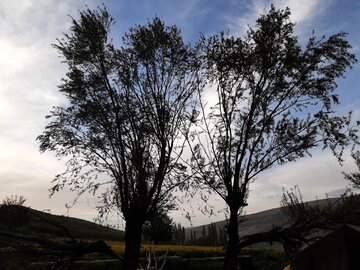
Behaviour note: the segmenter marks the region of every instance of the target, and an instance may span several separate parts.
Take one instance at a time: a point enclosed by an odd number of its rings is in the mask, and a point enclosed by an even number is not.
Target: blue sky
[[[142,24],[157,15],[170,25],[175,24],[181,29],[185,40],[192,43],[198,39],[200,33],[207,35],[227,31],[236,36],[244,34],[249,24],[253,25],[258,15],[266,13],[272,2],[278,8],[290,7],[293,21],[297,23],[295,30],[300,40],[304,42],[314,29],[317,36],[328,35],[341,31],[349,32],[348,38],[357,55],[360,51],[360,1],[344,0],[275,0],[271,2],[263,0],[186,0],[182,1],[166,0],[117,1],[27,0],[0,0],[0,199],[11,194],[22,194],[28,198],[28,205],[40,210],[49,209],[54,213],[66,214],[65,202],[70,202],[75,195],[67,191],[56,194],[52,199],[48,198],[51,181],[54,175],[62,171],[64,161],[59,161],[50,153],[40,154],[35,139],[43,130],[46,123],[45,116],[53,106],[62,104],[64,100],[57,90],[57,86],[67,70],[50,44],[70,28],[70,15],[76,18],[79,9],[93,8],[104,3],[116,20],[112,35],[116,43],[122,35],[128,28],[137,24]],[[250,213],[278,206],[282,187],[291,187],[297,183],[300,187],[306,200],[324,197],[325,192],[334,196],[347,185],[340,171],[354,171],[354,166],[349,158],[341,169],[330,153],[316,150],[312,157],[281,167],[276,167],[261,175],[250,187],[249,205],[244,211]],[[346,74],[346,78],[338,82],[339,87],[338,92],[342,102],[337,111],[343,113],[352,109],[356,119],[360,121],[359,63]],[[96,214],[94,198],[84,196],[79,204],[70,210],[70,215],[91,220]],[[197,212],[199,200],[195,198],[191,203],[194,210],[187,209],[194,215],[192,224],[196,225],[209,222],[209,218]],[[178,210],[172,213],[174,219],[186,226],[190,225]],[[219,211],[225,206],[215,196],[212,202]],[[223,219],[224,215],[220,213],[213,220]]]

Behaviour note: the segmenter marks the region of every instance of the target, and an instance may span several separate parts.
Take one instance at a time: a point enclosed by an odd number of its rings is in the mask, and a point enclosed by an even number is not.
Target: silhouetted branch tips
[[[81,11],[78,19],[73,19],[69,31],[53,45],[68,66],[68,71],[59,88],[68,101],[61,107],[56,107],[50,112],[49,121],[43,133],[37,139],[40,144],[40,151],[53,151],[57,157],[66,159],[66,170],[54,178],[52,194],[68,186],[77,193],[77,198],[88,192],[95,194],[104,182],[108,184],[101,196],[100,215],[105,216],[110,211],[120,211],[126,222],[125,269],[134,270],[138,267],[142,226],[156,214],[159,209],[173,207],[174,190],[187,190],[192,186],[202,190],[210,190],[221,197],[229,208],[227,231],[229,236],[224,269],[235,270],[239,250],[238,217],[247,204],[250,184],[264,171],[311,155],[311,150],[320,146],[331,151],[341,163],[344,150],[358,141],[357,127],[352,125],[352,114],[337,115],[335,108],[340,102],[336,83],[357,61],[344,32],[317,39],[313,34],[304,46],[300,45],[290,18],[290,9],[278,10],[272,5],[268,13],[259,17],[254,28],[250,28],[243,37],[234,37],[223,33],[209,37],[202,36],[196,46],[186,45],[177,26],[167,26],[158,16],[144,24],[132,27],[123,37],[121,46],[117,47],[109,37],[114,20],[105,8]],[[285,193],[285,199],[297,205],[296,211],[310,211],[302,202],[301,193]],[[204,88],[211,86],[216,93],[216,101],[206,100]],[[290,246],[303,239],[285,236]],[[346,177],[357,186],[357,175],[350,174]],[[188,161],[183,155],[187,145],[192,154]],[[201,196],[206,202],[209,196]],[[271,234],[284,232],[280,229]]]
[[[188,134],[192,124],[191,115],[196,102],[194,92],[200,89],[199,65],[195,49],[184,43],[179,29],[175,26],[168,26],[157,16],[146,24],[133,26],[123,37],[121,47],[116,47],[109,38],[110,31],[115,21],[103,6],[95,10],[80,11],[80,18],[72,20],[71,30],[53,45],[58,51],[68,66],[68,72],[58,89],[68,99],[67,106],[54,108],[50,113],[50,121],[42,135],[38,136],[41,151],[54,151],[57,157],[67,159],[65,172],[56,176],[51,193],[56,192],[67,186],[78,193],[78,197],[87,192],[96,192],[104,177],[110,178],[108,193],[100,197],[102,205],[101,214],[106,217],[106,212],[114,209],[122,214],[126,222],[137,228],[132,234],[141,234],[141,226],[159,209],[171,207],[174,192],[167,191],[180,188],[185,189],[184,180],[188,179],[187,166],[180,164],[185,143],[184,134]],[[125,261],[129,261],[127,269],[135,269],[141,242],[137,241],[133,249],[125,251]],[[125,238],[127,242],[138,237],[133,235]]]
[[[198,129],[194,131],[189,141],[192,153],[192,167],[197,173],[199,182],[215,191],[228,205],[230,214],[227,228],[229,239],[225,269],[235,269],[238,249],[238,214],[247,204],[249,186],[259,174],[277,165],[282,165],[311,155],[311,150],[319,146],[329,149],[341,163],[344,149],[358,141],[357,128],[352,125],[351,113],[343,116],[336,115],[335,107],[340,101],[336,91],[337,79],[343,77],[346,71],[354,65],[357,61],[347,40],[347,35],[342,32],[318,39],[314,35],[310,37],[305,47],[300,45],[294,33],[294,25],[290,20],[290,9],[278,10],[272,5],[268,13],[259,17],[254,28],[250,28],[244,37],[233,37],[223,33],[206,38],[202,37],[199,45],[207,82],[214,87],[217,94],[217,101],[210,105],[206,105],[205,96],[200,93],[200,103],[201,121],[197,122]]]
[[[298,187],[296,186],[289,190],[283,190],[283,197],[281,201],[282,210],[287,220],[280,226],[278,226],[269,231],[245,236],[240,239],[239,244],[239,249],[258,243],[267,242],[271,243],[276,242],[282,244],[287,255],[290,259],[297,254],[304,246],[312,243],[322,237],[325,233],[333,230],[344,224],[359,224],[360,220],[360,216],[358,211],[353,210],[360,205],[360,195],[352,194],[348,188],[339,198],[333,199],[328,199],[309,203],[303,202],[302,195]]]

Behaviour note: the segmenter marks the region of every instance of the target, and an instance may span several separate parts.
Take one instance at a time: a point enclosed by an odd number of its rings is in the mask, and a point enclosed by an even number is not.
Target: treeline
[[[186,240],[186,244],[195,245],[209,245],[213,246],[220,245],[225,245],[227,241],[227,235],[224,226],[216,228],[218,227],[213,223],[210,224],[206,226],[204,224],[201,228],[200,233],[198,230],[194,229],[190,229],[189,236]]]
[[[207,245],[211,246],[224,245],[227,243],[227,235],[224,226],[218,227],[213,223],[206,225],[201,226],[201,229],[191,229],[187,231],[185,229],[180,223],[176,224],[173,224],[172,233],[172,239],[168,242],[177,245]]]
[[[173,224],[172,233],[172,239],[168,242],[177,245],[207,245],[211,246],[224,245],[227,243],[227,235],[224,226],[218,227],[213,223],[206,225],[201,226],[201,229],[191,229],[187,231],[185,229],[180,223],[176,224]]]
[[[174,225],[173,230],[173,239],[172,243],[178,245],[182,245],[186,244],[186,239],[185,228],[180,225],[182,224],[178,223],[177,225]]]
[[[168,215],[166,212],[159,212],[156,216],[149,220],[143,227],[143,241],[147,241],[151,242],[155,244],[160,244],[191,245],[225,245],[227,241],[227,234],[224,226],[216,226],[214,222],[208,225],[203,225],[200,230],[195,228],[187,231],[180,223],[176,224]]]

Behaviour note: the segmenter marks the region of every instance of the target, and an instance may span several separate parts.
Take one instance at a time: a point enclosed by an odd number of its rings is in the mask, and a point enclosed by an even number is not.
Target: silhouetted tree
[[[201,240],[202,244],[205,244],[206,240],[206,235],[207,237],[206,230],[205,224],[204,226],[203,224],[201,231]]]
[[[143,235],[146,240],[148,240],[154,244],[165,243],[169,243],[172,241],[172,237],[175,229],[174,227],[173,220],[164,212],[161,212],[157,213],[153,216],[146,222],[145,223],[143,227]]]
[[[174,223],[173,228],[173,239],[175,244],[179,245],[183,245],[185,242],[185,228],[180,225],[182,224],[178,223],[176,226]]]
[[[3,200],[1,205],[18,205],[22,206],[26,201],[27,200],[24,196],[15,194],[17,195],[11,195],[10,197],[6,196]]]
[[[67,65],[69,70],[58,90],[68,99],[63,107],[54,107],[48,117],[52,120],[46,127],[44,133],[38,137],[41,151],[54,151],[59,158],[66,158],[66,171],[55,177],[52,192],[60,191],[65,185],[69,185],[81,195],[85,192],[96,192],[101,185],[111,186],[102,194],[103,207],[99,208],[100,214],[106,214],[109,209],[115,206],[121,211],[126,223],[124,268],[130,270],[137,269],[143,223],[153,216],[157,209],[166,208],[172,195],[171,189],[186,186],[185,167],[179,163],[184,143],[182,138],[187,132],[191,122],[192,93],[200,86],[196,73],[197,66],[193,49],[183,42],[179,29],[174,26],[168,27],[157,17],[144,26],[136,26],[124,35],[122,47],[116,48],[109,37],[110,29],[114,21],[105,8],[80,12],[79,20],[73,19],[70,31],[54,45]]]
[[[219,227],[219,243],[222,245],[226,245],[227,241],[227,235],[224,227]]]
[[[204,39],[201,44],[204,52],[203,62],[207,71],[208,80],[214,86],[218,98],[215,106],[209,109],[202,99],[200,113],[199,127],[190,137],[193,155],[192,159],[194,171],[198,173],[199,179],[226,202],[229,210],[229,218],[227,226],[228,240],[224,269],[235,270],[239,248],[238,221],[239,212],[247,205],[249,186],[259,174],[277,164],[282,165],[309,155],[310,150],[321,145],[325,148],[329,148],[340,161],[343,149],[357,139],[355,130],[350,127],[350,114],[345,116],[335,116],[333,106],[339,103],[338,95],[333,91],[337,88],[336,79],[344,76],[344,72],[356,62],[355,56],[349,52],[352,46],[347,42],[345,33],[339,33],[326,38],[318,39],[313,35],[304,47],[300,45],[293,31],[294,24],[289,21],[290,9],[277,10],[272,6],[268,14],[260,16],[254,28],[249,29],[244,38],[237,38],[223,34]]]
[[[216,245],[218,242],[218,238],[216,225],[214,223],[210,223],[208,226],[208,244],[212,245]]]
[[[182,235],[181,239],[182,243],[181,243],[183,246],[186,240],[186,236],[185,229],[186,228],[182,227]]]
[[[194,243],[197,243],[197,239],[196,230],[194,230],[193,233],[193,239]]]

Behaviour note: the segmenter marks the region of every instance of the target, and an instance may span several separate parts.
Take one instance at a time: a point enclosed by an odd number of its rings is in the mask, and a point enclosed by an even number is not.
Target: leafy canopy
[[[272,6],[268,14],[261,16],[257,21],[255,28],[250,28],[245,36],[237,38],[223,34],[202,39],[200,46],[203,50],[203,61],[208,81],[217,91],[217,104],[209,110],[201,93],[202,105],[200,126],[192,135],[193,166],[200,172],[199,176],[205,184],[215,191],[235,210],[246,206],[249,184],[262,172],[277,164],[281,165],[311,154],[310,150],[320,146],[331,149],[340,162],[344,148],[357,140],[356,129],[351,126],[351,114],[338,117],[333,107],[339,103],[336,80],[344,76],[345,71],[356,62],[355,56],[350,52],[351,46],[346,39],[346,34],[341,32],[328,38],[311,36],[303,48],[294,34],[294,24],[289,21],[290,9],[277,10]]]
[[[143,222],[159,208],[167,205],[171,197],[171,190],[177,187],[183,187],[186,182],[185,168],[179,161],[184,145],[184,136],[189,128],[191,108],[193,103],[192,93],[199,87],[196,72],[198,68],[194,50],[183,42],[179,29],[175,26],[166,26],[157,16],[146,25],[133,27],[124,35],[122,47],[116,48],[109,36],[114,21],[105,8],[93,11],[89,10],[81,12],[78,20],[73,19],[70,32],[57,42],[54,46],[63,58],[69,70],[58,90],[67,97],[67,103],[60,107],[55,107],[48,116],[52,121],[47,125],[43,134],[38,137],[41,151],[54,151],[58,157],[67,159],[65,172],[56,176],[52,192],[60,190],[67,184],[81,194],[87,191],[95,192],[101,185],[110,185],[101,198],[105,207],[98,210],[107,212],[114,205],[120,209],[125,218],[140,218]]]

